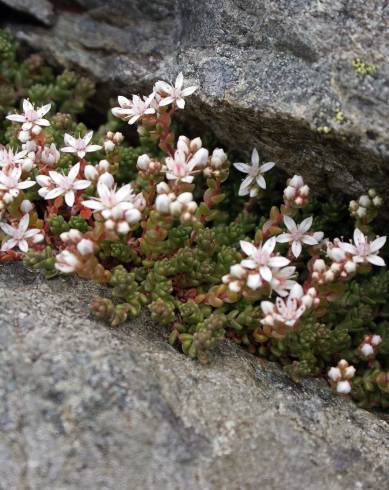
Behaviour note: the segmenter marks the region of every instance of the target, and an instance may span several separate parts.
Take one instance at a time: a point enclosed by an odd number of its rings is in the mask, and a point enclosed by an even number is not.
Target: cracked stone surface
[[[7,25],[29,46],[44,53],[53,63],[82,70],[98,82],[96,106],[102,108],[101,101],[120,94],[147,92],[157,78],[172,79],[181,69],[191,82],[201,86],[196,96],[192,97],[183,118],[196,136],[209,127],[227,148],[250,151],[255,144],[264,157],[275,161],[288,172],[301,174],[321,192],[340,191],[354,195],[373,186],[383,191],[389,186],[389,2],[384,0],[161,0],[152,3],[141,0],[79,0],[53,3],[56,14],[54,26],[46,27],[33,20],[34,13],[27,6],[38,2],[22,2],[31,20],[19,21],[15,13],[3,15],[0,23]],[[375,71],[364,76],[357,73],[352,64],[357,57],[365,64],[374,65]],[[331,129],[328,135],[317,132],[324,127]],[[14,1],[2,0],[10,6]]]
[[[75,279],[58,279],[49,281],[19,265],[10,264],[0,268],[0,490],[177,490],[271,489],[310,490],[381,490],[389,487],[389,440],[388,423],[373,414],[357,408],[348,400],[333,396],[324,381],[308,380],[299,385],[292,383],[275,364],[261,362],[230,343],[225,343],[216,353],[212,363],[206,367],[185,357],[166,343],[166,332],[150,322],[146,315],[117,329],[109,328],[89,317],[88,302],[100,287]]]

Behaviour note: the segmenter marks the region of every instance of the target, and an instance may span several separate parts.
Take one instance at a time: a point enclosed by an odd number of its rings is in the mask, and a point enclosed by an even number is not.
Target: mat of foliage
[[[154,319],[172,330],[168,342],[202,362],[212,361],[212,349],[227,336],[254,354],[278,361],[296,382],[304,376],[325,375],[336,393],[352,397],[363,407],[389,408],[389,274],[385,266],[386,236],[378,236],[373,224],[383,202],[373,189],[346,204],[329,196],[315,197],[300,175],[285,178],[275,162],[262,161],[256,149],[242,148],[242,155],[231,155],[214,145],[209,135],[191,138],[181,135],[173,114],[184,109],[189,97],[201,88],[188,85],[180,72],[173,84],[157,80],[150,95],[120,95],[106,122],[92,132],[82,121],[86,103],[94,93],[93,83],[71,72],[55,73],[36,55],[20,57],[16,43],[6,32],[0,30],[0,239],[2,243],[0,261],[23,260],[27,267],[41,268],[48,278],[71,273],[111,286],[109,297],[92,298],[92,312],[115,327],[147,306]],[[131,127],[137,127],[138,146],[128,146],[124,136]],[[251,155],[247,162],[239,162],[249,151]]]

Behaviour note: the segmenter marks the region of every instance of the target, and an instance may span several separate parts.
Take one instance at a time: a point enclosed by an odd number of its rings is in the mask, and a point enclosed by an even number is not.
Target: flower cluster
[[[169,342],[193,358],[208,362],[211,349],[227,336],[255,354],[279,360],[294,380],[306,375],[327,375],[336,393],[349,394],[365,406],[389,406],[389,385],[387,379],[389,339],[387,333],[389,274],[385,269],[386,237],[377,237],[371,225],[382,200],[372,190],[350,205],[352,221],[345,223],[347,237],[353,234],[353,241],[330,232],[338,229],[327,210],[311,193],[302,176],[292,176],[268,213],[265,209],[269,189],[279,189],[273,179],[274,162],[261,161],[257,149],[252,150],[250,163],[232,163],[222,148],[205,148],[205,139],[174,135],[172,117],[176,111],[184,109],[187,99],[198,87],[186,83],[181,72],[173,84],[157,80],[150,95],[120,96],[108,124],[93,132],[63,113],[55,113],[58,103],[24,99],[20,114],[13,110],[6,120],[9,144],[0,148],[0,261],[23,258],[27,265],[43,269],[48,276],[72,273],[111,286],[111,296],[92,300],[92,312],[116,326],[146,306],[154,319],[171,328]],[[123,134],[124,122],[138,125],[140,146],[135,148],[126,145]]]
[[[359,348],[360,353],[363,357],[367,359],[371,359],[375,357],[377,350],[378,346],[382,343],[382,338],[380,335],[374,334],[376,335],[365,335],[364,339]]]
[[[265,316],[261,321],[263,328],[263,332],[266,336],[281,337],[285,336],[286,332],[296,328],[301,317],[306,311],[320,303],[316,289],[312,287],[308,289],[305,294],[303,288],[299,284],[295,283],[291,289],[289,295],[285,298],[277,297],[275,304],[269,301],[261,301],[261,308]]]
[[[349,364],[346,360],[342,359],[338,363],[336,367],[331,367],[328,372],[328,376],[332,385],[338,394],[343,394],[345,395],[351,393],[352,385],[351,381],[354,377],[356,372],[355,368]]]
[[[239,264],[232,265],[229,273],[223,277],[223,282],[228,285],[228,289],[234,293],[241,293],[245,296],[251,296],[251,291],[259,291],[262,289],[268,293],[274,290],[281,296],[285,296],[288,290],[292,288],[296,283],[291,279],[295,271],[294,267],[285,268],[290,262],[290,260],[274,252],[277,240],[275,236],[262,243],[257,246],[247,241],[240,241],[240,245],[242,250],[247,257],[242,259]]]

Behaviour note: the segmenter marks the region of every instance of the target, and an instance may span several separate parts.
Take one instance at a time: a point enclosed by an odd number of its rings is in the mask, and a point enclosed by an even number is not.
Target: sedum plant
[[[324,374],[336,393],[355,398],[363,407],[389,407],[389,275],[382,255],[387,237],[376,237],[372,225],[383,200],[372,190],[350,204],[350,214],[355,223],[351,239],[333,236],[332,230],[341,230],[347,220],[339,217],[344,210],[331,200],[323,203],[312,197],[308,186],[299,174],[289,178],[281,192],[271,175],[276,163],[262,162],[255,148],[248,163],[233,162],[222,148],[206,149],[200,137],[175,136],[173,118],[198,87],[186,86],[181,72],[173,84],[157,81],[150,96],[118,97],[118,106],[112,109],[112,119],[95,134],[73,118],[92,91],[89,83],[68,83],[63,91],[59,90],[68,73],[56,77],[44,67],[30,73],[26,62],[19,64],[10,39],[4,34],[0,34],[1,72],[9,77],[2,94],[16,92],[10,106],[1,106],[7,111],[1,135],[4,145],[0,147],[0,261],[23,260],[26,266],[43,269],[47,277],[70,273],[110,286],[109,295],[92,299],[92,312],[115,327],[147,306],[153,319],[170,328],[169,342],[191,357],[207,363],[213,350],[226,336],[254,354],[279,361],[292,378]],[[120,126],[137,124],[140,147],[127,147]],[[14,89],[22,78],[22,86]]]

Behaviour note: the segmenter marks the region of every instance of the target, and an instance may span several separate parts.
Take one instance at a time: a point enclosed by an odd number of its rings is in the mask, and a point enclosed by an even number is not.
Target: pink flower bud
[[[30,213],[34,207],[34,206],[30,200],[23,200],[20,206],[20,209],[23,213],[24,214]]]
[[[170,206],[171,202],[170,198],[165,194],[162,194],[158,195],[155,202],[155,206],[157,211],[164,214],[168,214],[170,210]]]
[[[130,231],[130,227],[128,223],[125,221],[121,221],[117,226],[117,230],[119,234],[126,234]]]
[[[137,167],[141,170],[147,171],[145,170],[147,170],[149,166],[151,161],[150,157],[146,154],[144,154],[139,156],[137,162]]]
[[[100,183],[104,184],[110,189],[112,188],[115,182],[114,183],[114,178],[111,173],[105,172],[99,177],[98,181],[99,185]]]
[[[93,253],[94,249],[94,244],[91,240],[87,239],[83,239],[77,244],[77,248],[80,254],[84,256]]]
[[[114,142],[110,140],[106,140],[104,143],[104,147],[105,151],[109,153],[110,152],[114,151],[115,147],[115,143]]]
[[[133,224],[137,223],[141,220],[142,216],[140,211],[139,210],[134,208],[135,209],[131,209],[125,212],[125,218],[128,223]]]
[[[84,170],[84,174],[86,179],[93,182],[93,181],[97,180],[98,176],[98,171],[97,171],[95,166],[91,165],[86,165]]]
[[[31,138],[30,139],[30,135],[29,131],[20,131],[18,135],[18,139],[23,143],[24,143],[28,142]]]

